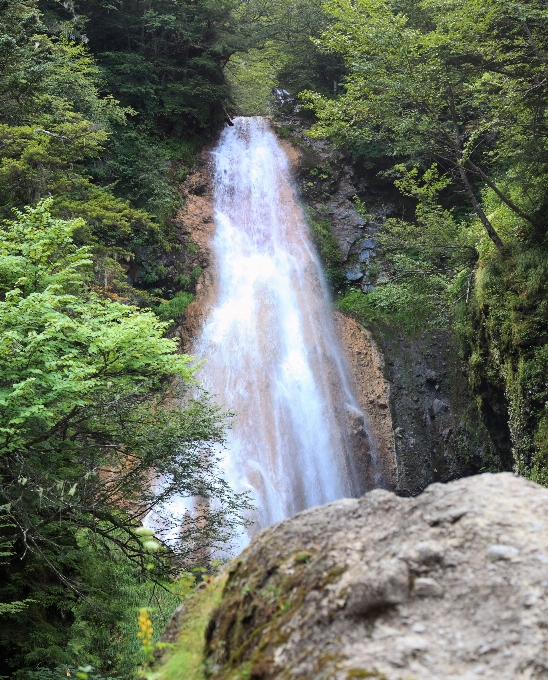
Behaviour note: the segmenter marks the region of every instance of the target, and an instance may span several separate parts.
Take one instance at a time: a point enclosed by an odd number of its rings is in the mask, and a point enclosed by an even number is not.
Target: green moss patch
[[[204,680],[204,655],[205,633],[212,612],[219,605],[226,580],[226,574],[213,579],[202,589],[198,591],[185,602],[185,608],[178,625],[179,630],[178,637],[173,648],[169,649],[155,665],[153,669],[144,674],[148,680]]]
[[[363,669],[354,668],[347,671],[347,679],[356,678],[375,678],[378,680],[386,680],[386,676],[375,671],[370,671]]]

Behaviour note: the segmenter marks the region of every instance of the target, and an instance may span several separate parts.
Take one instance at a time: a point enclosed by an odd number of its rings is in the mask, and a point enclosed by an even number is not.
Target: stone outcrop
[[[380,487],[393,490],[397,488],[397,474],[395,450],[395,438],[390,411],[390,384],[385,377],[384,359],[369,331],[354,320],[334,310],[333,315],[336,330],[347,361],[354,384],[354,393],[357,397],[361,409],[365,416],[365,427],[371,439],[370,464],[370,473],[371,478],[367,480],[370,488]]]
[[[381,680],[417,680],[477,678],[507,680],[548,678],[548,490],[508,473],[467,478],[446,485],[433,484],[418,498],[402,498],[383,490],[375,490],[358,500],[343,500],[307,511],[260,532],[241,556],[230,564],[222,599],[207,625],[205,659],[210,678],[245,678],[264,680],[377,678]]]
[[[457,338],[447,331],[425,331],[412,336],[406,336],[393,326],[373,328],[375,338],[385,359],[385,376],[390,386],[390,405],[395,438],[397,477],[397,493],[407,496],[419,494],[429,483],[436,481],[444,482],[472,474],[482,469],[491,467],[491,446],[488,435],[481,422],[477,407],[470,395],[463,361],[461,357]],[[496,460],[492,461],[493,468],[497,469]]]

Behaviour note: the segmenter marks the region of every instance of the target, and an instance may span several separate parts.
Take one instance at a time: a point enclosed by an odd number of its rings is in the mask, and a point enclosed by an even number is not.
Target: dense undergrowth
[[[82,219],[66,221],[50,216],[51,198],[18,214],[0,229],[0,397],[1,495],[2,499],[0,572],[2,673],[14,677],[35,677],[55,666],[96,665],[97,671],[130,678],[141,656],[135,637],[137,607],[154,609],[158,635],[167,616],[177,602],[177,576],[197,564],[206,569],[213,551],[227,542],[247,502],[234,494],[218,474],[216,449],[223,444],[228,415],[196,386],[190,357],[178,353],[177,341],[164,337],[170,322],[161,322],[155,314],[101,294],[93,284],[92,246],[77,246],[72,236],[82,225]],[[211,499],[198,515],[164,510],[175,496]],[[180,541],[161,544],[140,523],[151,510],[157,518],[156,536],[163,537],[176,529]]]

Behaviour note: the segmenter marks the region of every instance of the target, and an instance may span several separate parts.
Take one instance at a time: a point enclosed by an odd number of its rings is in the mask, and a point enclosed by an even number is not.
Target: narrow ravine
[[[305,219],[294,192],[288,159],[267,121],[261,118],[235,118],[234,126],[225,128],[214,151],[214,196],[216,231],[212,245],[216,269],[217,299],[191,352],[206,361],[199,378],[220,403],[237,413],[224,455],[224,472],[234,489],[251,491],[256,507],[256,526],[264,527],[306,508],[364,492],[368,468],[375,463],[375,450],[365,430],[364,416],[351,390],[345,362],[333,326],[327,290],[318,260],[311,243]]]

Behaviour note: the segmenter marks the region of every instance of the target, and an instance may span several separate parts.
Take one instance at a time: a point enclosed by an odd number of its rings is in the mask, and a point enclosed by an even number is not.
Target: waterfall
[[[364,492],[353,449],[358,421],[363,436],[363,415],[352,392],[343,355],[332,321],[327,288],[302,210],[295,196],[288,159],[266,119],[236,117],[233,126],[225,128],[214,151],[214,199],[216,230],[213,245],[217,281],[216,300],[192,353],[206,361],[198,377],[219,402],[236,413],[223,458],[224,476],[237,491],[249,490],[255,500],[257,526],[263,527],[292,515],[300,510]],[[361,443],[368,446],[366,434]]]

